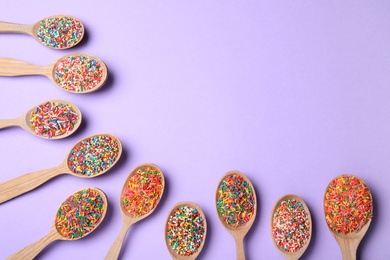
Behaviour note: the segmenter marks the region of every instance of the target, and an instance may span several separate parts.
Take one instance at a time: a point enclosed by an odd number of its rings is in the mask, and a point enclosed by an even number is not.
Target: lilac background
[[[0,260],[43,237],[51,228],[57,208],[66,197],[83,187],[94,186],[103,189],[109,198],[110,206],[106,220],[93,234],[78,241],[56,241],[39,254],[39,259],[103,259],[120,230],[122,222],[119,206],[120,191],[127,176],[134,167],[145,162],[153,162],[161,167],[166,177],[167,185],[162,202],[152,215],[130,228],[121,255],[123,259],[170,259],[163,233],[166,217],[171,207],[179,201],[191,201],[201,205],[208,222],[207,242],[199,259],[235,259],[234,239],[220,224],[216,214],[214,196],[220,178],[229,170],[239,170],[248,176],[255,186],[259,203],[257,219],[245,241],[247,259],[284,259],[274,247],[270,235],[270,212],[275,201],[285,194],[293,193],[301,197],[309,206],[313,219],[313,235],[311,244],[301,259],[342,259],[339,247],[327,228],[323,215],[322,201],[326,186],[335,177],[344,173],[353,173],[363,179],[372,190],[374,201],[374,220],[358,251],[361,259],[390,259],[388,233],[390,229],[389,187],[390,151],[390,26],[390,1],[91,1],[18,1],[4,0],[0,9],[0,21],[30,24],[50,15],[67,14],[77,17],[84,23],[88,34],[80,47],[62,51],[47,49],[29,36],[0,34],[0,56],[14,58],[38,65],[47,65],[67,53],[86,52],[100,57],[109,67],[109,81],[99,92],[82,95],[71,94],[61,90],[43,76],[10,78],[0,77],[0,118],[5,119],[17,117],[35,105],[47,100],[61,98],[74,102],[83,111],[84,123],[76,134],[66,139],[54,141],[40,139],[18,128],[0,130],[0,182],[31,172],[59,165],[76,142],[87,136],[98,133],[111,133],[120,138],[124,147],[124,154],[119,164],[105,175],[94,179],[82,179],[67,175],[60,176],[31,192],[0,205]]]

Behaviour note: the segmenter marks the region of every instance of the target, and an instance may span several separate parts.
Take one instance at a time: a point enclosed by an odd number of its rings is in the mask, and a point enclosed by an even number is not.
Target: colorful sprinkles
[[[160,200],[163,190],[163,176],[161,172],[158,168],[151,165],[142,165],[135,170],[135,173],[130,175],[123,188],[121,198],[122,206],[127,214],[133,217],[139,217],[149,213],[156,207]]]
[[[57,85],[62,88],[68,91],[73,92],[81,93],[90,91],[97,87],[101,82],[103,78],[104,69],[103,68],[104,65],[95,58],[80,54],[81,55],[73,55],[67,56],[58,61],[54,69],[54,80]]]
[[[72,240],[82,238],[97,227],[103,219],[107,206],[99,191],[92,188],[87,188],[73,194],[63,202],[57,212],[55,219],[55,225],[58,232],[64,237]]]
[[[80,118],[79,115],[72,106],[58,102],[48,101],[48,102],[38,105],[35,110],[31,113],[30,122],[31,129],[39,136],[48,138],[57,137],[67,134],[73,130],[75,126],[79,121]]]
[[[74,173],[90,177],[94,176],[101,173],[111,167],[117,160],[119,156],[120,152],[120,145],[119,140],[108,135],[94,135],[96,136],[89,137],[81,141],[74,146],[69,155],[68,160],[68,166],[70,170]]]
[[[254,214],[255,208],[255,197],[253,188],[241,175],[232,174],[225,177],[221,182],[218,188],[217,193],[217,210],[220,218],[224,222],[230,226],[236,228],[244,225],[251,219]]]
[[[82,38],[84,34],[84,28],[81,22],[77,19],[71,17],[65,16],[59,16],[55,17],[50,17],[40,21],[40,25],[37,31],[37,36],[39,41],[44,45],[52,48],[59,49],[64,49],[72,47],[78,43]]]
[[[275,210],[272,221],[272,235],[277,246],[284,251],[293,253],[297,251],[303,247],[309,240],[310,236],[310,228],[311,224],[310,221],[309,216],[301,202],[294,199],[288,199],[281,202]]]
[[[373,206],[372,197],[369,189],[363,181],[352,175],[343,175],[333,179],[328,186],[325,194],[324,205],[325,215],[326,221],[330,229],[340,233],[349,234],[347,233],[359,232],[368,221],[372,219],[373,213]]]
[[[190,256],[198,251],[205,237],[205,220],[196,208],[191,207],[187,206],[180,206],[168,217],[167,226],[166,232],[167,242],[171,247],[178,255],[185,256]]]

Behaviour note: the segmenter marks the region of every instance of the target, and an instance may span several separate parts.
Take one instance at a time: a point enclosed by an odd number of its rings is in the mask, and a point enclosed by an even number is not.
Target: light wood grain
[[[35,39],[35,35],[33,33],[33,29],[34,25],[29,25],[19,24],[4,22],[0,22],[0,33],[21,33],[30,35],[34,37]]]

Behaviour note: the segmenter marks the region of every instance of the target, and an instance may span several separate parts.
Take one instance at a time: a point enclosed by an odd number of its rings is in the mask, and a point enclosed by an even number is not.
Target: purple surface
[[[66,99],[76,104],[83,113],[84,123],[76,134],[64,140],[48,141],[34,136],[19,128],[0,129],[0,182],[31,172],[60,165],[76,141],[96,133],[110,133],[120,138],[124,147],[124,154],[119,164],[110,172],[94,179],[82,179],[67,175],[60,176],[33,191],[0,205],[0,260],[41,238],[49,232],[58,206],[72,193],[87,186],[99,187],[106,192],[111,206],[104,223],[91,235],[78,241],[56,241],[39,254],[39,259],[103,259],[120,230],[122,222],[119,206],[120,189],[133,167],[145,162],[152,162],[161,167],[166,177],[167,185],[162,202],[153,214],[130,228],[121,255],[123,259],[170,259],[164,240],[164,226],[169,209],[179,201],[191,201],[201,205],[208,222],[207,242],[199,259],[235,259],[234,240],[218,221],[215,206],[215,190],[220,179],[227,171],[238,170],[247,175],[255,186],[259,203],[257,219],[245,241],[247,259],[284,259],[272,243],[270,232],[270,214],[274,202],[283,195],[293,193],[301,197],[309,206],[313,219],[313,236],[309,248],[301,259],[342,259],[339,247],[326,227],[322,205],[325,188],[334,177],[344,173],[352,173],[363,179],[372,190],[374,202],[374,220],[358,251],[360,259],[390,259],[388,238],[390,210],[389,206],[390,132],[390,26],[390,1],[248,1],[244,2],[232,1],[171,1],[167,2],[145,1],[87,1],[50,3],[40,0],[23,2],[6,0],[0,9],[0,21],[31,24],[50,15],[67,14],[77,17],[84,23],[88,34],[80,47],[62,51],[47,49],[29,36],[17,34],[0,34],[0,56],[18,59],[37,65],[47,65],[66,54],[76,52],[90,53],[102,59],[109,68],[109,81],[99,92],[82,95],[67,93],[42,76],[0,78],[0,119],[16,118],[33,106],[49,99]]]

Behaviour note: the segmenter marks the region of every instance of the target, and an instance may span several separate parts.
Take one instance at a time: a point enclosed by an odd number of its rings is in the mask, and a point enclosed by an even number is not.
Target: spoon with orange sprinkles
[[[356,259],[356,253],[360,242],[366,233],[371,223],[373,215],[373,199],[369,188],[361,179],[353,175],[348,174],[344,174],[333,179],[329,184],[326,189],[324,197],[324,210],[327,226],[339,245],[342,253],[342,258],[345,260],[351,260]]]
[[[101,223],[105,217],[108,206],[107,198],[103,191],[97,188],[86,188],[76,192],[70,196],[61,204],[56,213],[54,223],[50,231],[46,236],[21,250],[8,257],[7,260],[32,259],[36,257],[44,248],[52,242],[58,240],[66,240],[70,241],[80,239],[88,235],[96,229]]]
[[[135,223],[149,216],[155,209],[159,203],[164,191],[165,183],[164,175],[161,170],[157,165],[150,163],[146,163],[138,166],[131,171],[124,184],[121,192],[120,205],[123,221],[122,229],[106,255],[105,259],[118,259],[120,254],[121,248],[129,228]]]

